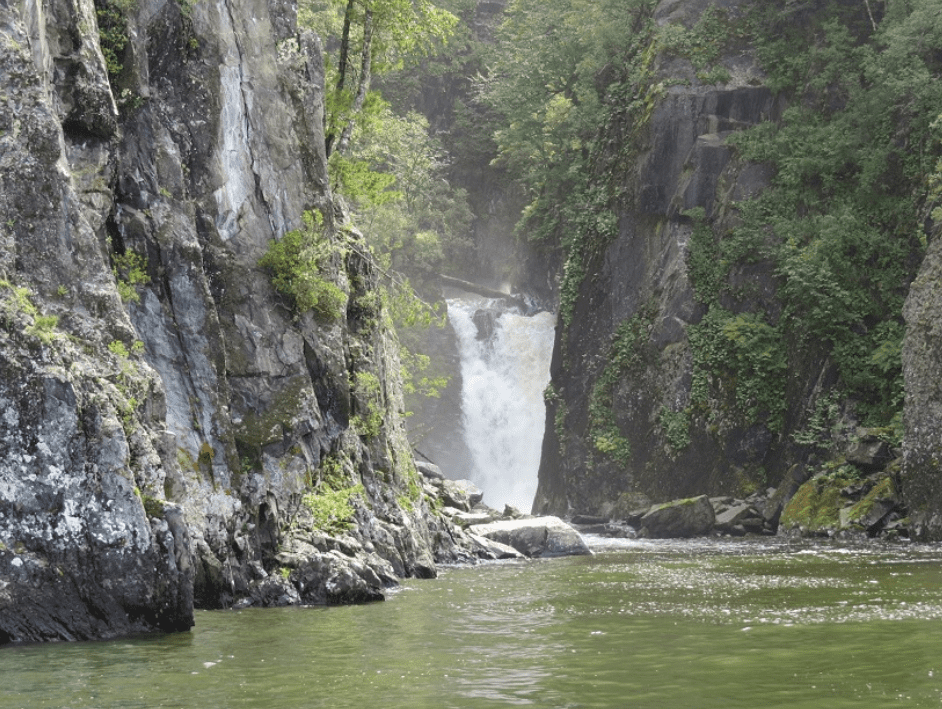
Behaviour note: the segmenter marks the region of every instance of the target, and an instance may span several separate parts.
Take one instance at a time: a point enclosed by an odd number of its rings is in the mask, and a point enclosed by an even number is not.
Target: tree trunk
[[[349,60],[349,49],[350,33],[352,22],[355,0],[348,0],[345,12],[340,48],[338,66],[338,78],[335,90],[337,96],[341,96],[345,86]],[[325,144],[326,150],[326,155],[329,157],[332,151],[332,147],[336,136],[332,127],[327,125]],[[325,111],[325,122],[327,115]]]
[[[357,92],[347,123],[341,135],[336,149],[339,154],[343,154],[349,146],[355,124],[356,117],[362,109],[371,81],[372,48],[373,28],[373,13],[371,8],[367,8],[364,15],[363,36],[363,43],[361,55],[361,66]]]

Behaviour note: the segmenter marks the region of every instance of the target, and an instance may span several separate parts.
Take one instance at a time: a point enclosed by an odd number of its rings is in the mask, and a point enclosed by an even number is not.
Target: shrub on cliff
[[[311,211],[304,214],[305,228],[288,232],[279,240],[270,242],[269,249],[258,263],[272,272],[272,282],[275,288],[292,299],[299,314],[312,309],[319,318],[330,321],[342,318],[348,295],[330,278],[330,264],[332,257],[338,250],[323,230],[323,218],[320,213]]]

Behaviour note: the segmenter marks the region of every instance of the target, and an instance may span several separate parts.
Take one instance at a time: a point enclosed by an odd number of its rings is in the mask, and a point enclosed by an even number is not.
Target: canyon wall
[[[323,136],[322,51],[317,37],[297,31],[294,5],[273,0],[141,1],[122,8],[117,41],[105,31],[109,19],[89,0],[18,0],[0,7],[0,214],[0,315],[0,642],[110,637],[134,631],[186,629],[193,623],[193,606],[365,601],[376,598],[400,575],[434,575],[436,561],[459,554],[429,507],[404,431],[397,345],[378,308],[376,272],[361,235],[347,225],[328,188]],[[323,277],[343,293],[343,306],[329,318],[298,312],[257,264],[271,241],[301,227],[306,210],[319,212],[330,254]],[[323,518],[327,499],[340,505],[339,519]]]
[[[617,190],[626,195],[614,208],[612,237],[577,244],[562,281],[563,312],[557,332],[536,512],[619,515],[649,502],[699,495],[742,495],[777,487],[766,515],[772,523],[799,486],[814,475],[866,476],[877,470],[889,472],[911,506],[913,535],[938,539],[940,529],[938,347],[933,324],[937,319],[938,245],[932,240],[937,228],[927,212],[910,234],[888,231],[882,242],[898,257],[878,247],[867,261],[860,245],[847,248],[841,257],[860,265],[842,282],[816,274],[804,284],[795,272],[801,261],[784,262],[780,254],[808,243],[805,234],[755,230],[743,239],[744,204],[775,186],[783,192],[781,175],[792,167],[747,159],[748,143],[736,139],[762,123],[770,145],[788,116],[803,115],[808,126],[828,115],[859,122],[852,94],[813,81],[815,63],[801,64],[798,92],[771,83],[746,28],[760,6],[750,2],[659,2],[654,10],[651,73],[641,90],[649,105],[636,150],[628,142],[629,128],[605,127],[611,156],[630,153],[629,160],[618,164]],[[890,418],[904,406],[890,385],[899,365],[869,379],[869,390],[854,381],[882,355],[861,355],[857,371],[843,353],[866,350],[878,329],[901,333],[906,315],[906,335],[902,348],[906,416]],[[842,308],[819,316],[825,336],[814,336],[800,307],[815,308],[815,293],[849,287],[857,289]],[[831,8],[848,28],[847,42],[864,42],[881,21],[848,2]],[[805,29],[809,44],[823,23],[817,7],[786,3],[774,21]],[[822,202],[799,203],[793,213],[827,211],[828,192],[810,172],[800,179]],[[916,211],[925,208],[918,183],[915,194],[896,193],[888,176],[880,194]],[[880,306],[861,316],[854,298],[866,298],[896,278]],[[864,460],[854,452],[865,442],[883,441],[879,460]],[[703,37],[711,31],[722,51],[705,63]],[[848,185],[859,178],[849,158],[834,171]],[[925,252],[912,233],[930,244],[903,313],[900,306]],[[886,176],[900,165],[899,142],[887,148]],[[921,117],[909,115],[898,130],[922,130]],[[895,260],[893,276],[876,275],[883,258]],[[807,151],[794,150],[794,162],[806,159],[821,144],[809,144]],[[867,74],[859,85],[864,92],[880,85]],[[879,352],[900,351],[897,337]],[[804,49],[794,45],[785,55],[797,58]],[[918,95],[924,84],[915,81],[909,95]],[[819,257],[807,247],[806,264]],[[932,74],[932,56],[921,59]],[[777,42],[766,35],[765,52]],[[858,213],[870,208],[864,197]]]

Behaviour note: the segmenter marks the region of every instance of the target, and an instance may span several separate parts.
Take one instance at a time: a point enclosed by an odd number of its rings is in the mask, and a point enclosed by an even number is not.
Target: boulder
[[[591,552],[578,531],[557,517],[551,516],[499,521],[470,527],[471,533],[512,547],[527,557],[549,557],[590,554]]]
[[[416,470],[425,478],[429,480],[445,480],[445,475],[437,465],[428,462],[416,460],[415,463]]]
[[[473,506],[480,502],[483,498],[483,492],[469,480],[444,480],[442,487],[442,498],[446,506],[452,507],[460,510],[464,512],[470,512]]]
[[[486,524],[499,520],[501,518],[500,514],[495,511],[477,511],[467,512],[459,511],[451,517],[453,522],[463,527]]]
[[[479,558],[498,560],[521,559],[525,559],[524,555],[511,546],[474,534],[469,534],[468,537],[477,547],[476,551]]]
[[[642,536],[657,538],[682,538],[707,535],[712,531],[715,520],[715,513],[708,497],[704,495],[699,497],[677,500],[652,507],[641,519]]]
[[[878,533],[892,513],[898,511],[900,507],[900,499],[893,480],[891,476],[887,475],[876,479],[863,496],[852,506],[841,509],[839,517],[841,528],[857,528],[865,530],[871,535]]]
[[[714,528],[719,531],[732,534],[741,534],[747,531],[761,531],[765,520],[751,504],[744,502],[740,502],[729,507],[715,516]]]
[[[865,470],[871,472],[884,468],[891,459],[891,454],[889,444],[872,433],[871,429],[858,428],[856,440],[851,443],[846,452],[845,457],[848,463],[852,463]]]

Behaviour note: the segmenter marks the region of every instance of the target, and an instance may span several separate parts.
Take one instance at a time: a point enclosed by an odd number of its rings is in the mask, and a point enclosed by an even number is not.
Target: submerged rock
[[[551,516],[543,516],[524,519],[499,521],[487,524],[470,526],[470,531],[474,534],[512,547],[527,557],[551,557],[590,554],[591,552],[578,531],[557,517]]]

